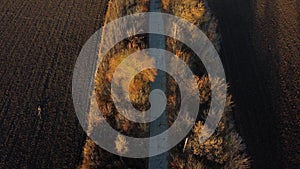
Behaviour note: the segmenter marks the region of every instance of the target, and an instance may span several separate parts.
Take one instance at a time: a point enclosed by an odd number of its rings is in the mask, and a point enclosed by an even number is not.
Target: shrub
[[[221,89],[222,79],[209,79],[206,75],[205,77],[206,72],[203,66],[192,51],[183,44],[171,38],[167,38],[167,46],[168,50],[175,54],[189,65],[196,75],[197,82],[200,95],[200,107],[199,116],[192,132],[178,145],[170,151],[170,157],[169,168],[183,168],[188,169],[201,168],[230,168],[237,169],[250,167],[250,162],[249,157],[246,153],[246,147],[241,138],[234,128],[234,122],[232,118],[232,104],[231,95],[228,95],[224,114],[214,134],[207,140],[203,143],[199,144],[199,137],[206,132],[200,133],[210,107],[211,94],[211,90],[218,91]],[[168,0],[163,0],[163,4],[164,12],[170,13],[185,19],[199,27],[208,37],[212,42],[218,52],[220,48],[220,36],[217,32],[217,21],[211,14],[205,5],[204,1],[192,0],[183,1],[177,0],[172,1]],[[169,112],[176,112],[179,102],[176,93],[176,87],[170,87],[168,93],[170,94],[169,99],[173,99],[167,107]],[[169,86],[176,86],[176,82],[172,79],[168,79]],[[172,113],[169,117],[170,121],[174,121],[177,115]],[[212,86],[211,85],[210,81],[214,81],[218,85]]]
[[[195,76],[200,95],[200,107],[199,116],[193,129],[185,139],[170,151],[169,168],[201,169],[208,168],[221,168],[228,169],[249,168],[250,165],[249,158],[245,151],[246,147],[241,138],[234,128],[234,122],[232,116],[232,104],[231,95],[228,95],[224,114],[214,134],[205,142],[200,144],[198,140],[200,136],[206,133],[200,133],[210,105],[211,95],[211,89],[216,91],[220,90],[220,85],[212,86],[210,82],[214,81],[219,85],[222,79],[210,79],[205,76],[206,72],[199,60],[197,60],[195,54],[183,44],[171,38],[167,38],[166,44],[167,50],[175,54],[189,65],[195,74]],[[95,88],[97,103],[90,103],[98,105],[105,118],[100,118],[91,111],[89,121],[89,134],[93,134],[94,127],[104,120],[121,133],[137,137],[147,137],[149,134],[149,125],[133,123],[124,117],[116,110],[111,97],[110,86],[114,72],[119,64],[129,55],[135,51],[143,49],[147,47],[146,37],[142,35],[138,35],[127,39],[117,44],[105,57],[97,71],[95,82]],[[217,22],[208,10],[203,1],[195,0],[162,0],[164,12],[170,13],[183,18],[194,24],[203,30],[219,51],[220,48],[220,37],[217,31]],[[81,168],[143,168],[147,167],[147,159],[133,159],[123,158],[109,153],[99,147],[88,138],[85,145],[83,154],[84,158]],[[130,84],[130,98],[134,106],[140,110],[146,110],[149,106],[148,98],[150,91],[149,82],[154,81],[157,72],[154,70],[148,70],[139,73]],[[138,12],[143,12],[148,10],[148,0],[139,1],[129,0],[124,1],[116,0],[110,0],[106,16],[106,23],[123,16]],[[168,85],[167,94],[167,109],[169,126],[176,119],[180,101],[179,89],[176,83],[172,77],[167,76]],[[127,152],[127,143],[124,137],[120,136],[115,140],[116,150],[121,153]],[[123,72],[115,77],[124,90],[128,87],[123,84],[123,74],[128,72]],[[154,64],[153,60],[149,58],[148,62]],[[138,59],[131,62],[139,62]]]
[[[95,134],[94,129],[101,127],[101,121],[104,120],[121,133],[127,134],[131,134],[135,136],[143,136],[147,135],[147,125],[133,123],[124,117],[116,110],[111,97],[110,86],[114,72],[119,64],[130,54],[139,50],[146,48],[146,40],[145,36],[134,36],[126,39],[114,46],[104,58],[95,75],[95,90],[97,102],[90,103],[97,106],[92,107],[98,107],[105,118],[101,118],[96,114],[94,110],[90,110],[89,115],[89,123],[88,134]],[[83,153],[83,159],[81,168],[130,168],[130,166],[136,166],[140,168],[147,166],[145,159],[134,159],[122,158],[107,152],[98,146],[89,138],[87,138]],[[155,80],[156,70],[146,70],[135,76],[130,85],[130,99],[135,107],[141,110],[146,109],[148,102],[148,95],[144,93],[148,93],[150,90],[148,83]],[[110,0],[109,2],[104,24],[126,15],[140,12],[144,12],[148,10],[148,0],[137,1],[133,0],[119,1],[121,0]],[[125,153],[127,150],[127,143],[125,139],[122,135],[119,135],[115,141],[116,149],[119,153]],[[128,87],[123,85],[123,75],[129,72],[123,72],[115,76],[115,77],[124,90]],[[107,36],[114,36],[109,32],[102,32]],[[148,63],[154,62],[150,57]],[[132,60],[132,62],[139,62],[138,57],[137,60]],[[140,91],[145,91],[142,94]]]

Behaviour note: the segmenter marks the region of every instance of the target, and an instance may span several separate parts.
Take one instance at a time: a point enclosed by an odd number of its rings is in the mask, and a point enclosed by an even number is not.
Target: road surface
[[[164,111],[161,116],[150,124],[150,136],[154,136],[163,132],[168,129],[167,113],[168,112]],[[167,169],[168,167],[168,152],[165,152],[165,153],[152,157],[149,158],[149,163],[148,168],[151,169]],[[150,85],[152,90],[155,89],[159,89],[166,93],[166,73],[162,72],[163,71],[158,71],[155,82]],[[164,36],[150,34],[149,37],[149,48],[157,48],[165,50],[165,43],[166,41]],[[160,148],[158,147],[165,147],[168,142],[167,138],[164,140],[150,140],[150,150],[148,151],[154,151],[158,149]],[[150,24],[152,24],[149,29],[160,29],[164,30],[163,22],[162,18],[150,18]],[[162,10],[162,4],[161,0],[150,0],[150,12],[161,12]],[[166,65],[165,61],[163,60],[155,60],[155,64],[156,64],[158,68],[158,64],[161,65]],[[154,23],[158,25],[156,26],[152,27]]]

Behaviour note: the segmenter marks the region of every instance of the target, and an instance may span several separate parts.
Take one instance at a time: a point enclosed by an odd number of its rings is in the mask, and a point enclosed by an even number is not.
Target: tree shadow
[[[272,75],[276,74],[278,70],[273,66],[275,63],[273,59],[277,59],[275,53],[278,53],[276,47],[276,41],[277,33],[276,26],[272,32],[265,26],[272,25],[278,25],[274,19],[269,16],[274,16],[274,3],[269,1],[265,3],[263,12],[257,10],[257,6],[262,4],[261,0],[253,1],[245,1],[231,0],[221,1],[209,0],[209,4],[213,11],[219,21],[219,26],[222,37],[221,59],[225,68],[227,79],[231,86],[230,91],[233,95],[235,102],[235,118],[237,127],[247,146],[253,161],[252,168],[282,168],[280,144],[277,127],[278,122],[278,118],[275,112],[277,107],[273,99],[274,95],[272,86],[278,86],[272,78],[271,80]],[[266,41],[266,37],[275,37],[270,41]],[[260,17],[260,23],[257,22],[257,17]]]

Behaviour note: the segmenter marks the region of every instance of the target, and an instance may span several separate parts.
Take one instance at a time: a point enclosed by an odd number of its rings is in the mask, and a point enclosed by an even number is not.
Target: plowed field
[[[38,1],[32,0],[25,1],[21,0],[12,1],[0,0],[0,7],[0,168],[75,168],[79,161],[85,136],[74,112],[71,91],[72,73],[75,62],[82,47],[85,42],[96,30],[100,28],[103,21],[107,4],[107,0],[96,1],[90,0],[84,1],[70,0],[72,1],[53,0],[49,1],[43,0]],[[41,111],[40,116],[38,110],[39,106]]]

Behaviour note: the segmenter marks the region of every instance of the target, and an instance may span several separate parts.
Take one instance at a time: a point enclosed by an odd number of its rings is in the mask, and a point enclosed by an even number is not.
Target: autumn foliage
[[[208,111],[210,106],[211,96],[211,90],[219,91],[222,79],[209,79],[205,70],[200,60],[196,58],[195,54],[182,43],[171,38],[166,37],[166,50],[170,51],[185,62],[193,71],[197,84],[200,95],[200,108],[199,115],[192,131],[179,144],[169,151],[169,168],[184,169],[202,169],[207,168],[242,169],[250,167],[250,159],[246,152],[246,146],[235,129],[232,112],[232,96],[228,95],[224,114],[214,134],[207,140],[203,143],[199,143],[199,136],[206,133],[200,133]],[[112,100],[110,91],[111,83],[113,78],[117,79],[118,85],[122,86],[123,90],[127,90],[127,86],[123,83],[126,71],[116,75],[114,73],[117,68],[127,56],[137,51],[147,48],[147,35],[136,35],[120,42],[106,55],[97,72],[95,83],[95,90],[97,98],[97,104],[105,119],[98,119],[91,116],[90,121],[91,124],[96,123],[102,120],[106,120],[112,127],[121,133],[135,137],[145,137],[149,136],[149,124],[140,124],[132,122],[119,113],[116,109]],[[163,0],[163,12],[169,13],[183,18],[197,26],[205,33],[212,42],[219,52],[221,36],[218,33],[216,20],[209,11],[204,1],[194,0]],[[97,146],[93,141],[88,138],[84,149],[83,160],[81,168],[147,168],[147,159],[133,159],[123,158],[109,153]],[[139,73],[132,79],[129,87],[130,97],[133,106],[140,111],[149,109],[149,104],[150,82],[154,82],[158,71],[154,69],[148,69]],[[147,0],[140,1],[127,0],[129,1],[110,0],[106,17],[106,23],[122,16],[139,12],[147,12],[149,4]],[[179,93],[179,89],[175,81],[171,76],[167,75],[168,88],[166,92],[167,98],[167,104],[168,124],[171,125],[176,119],[181,99]],[[115,141],[116,149],[119,153],[127,151],[127,142],[125,138],[120,135]],[[136,57],[131,63],[137,64],[141,61]],[[154,60],[150,57],[146,61],[154,64]],[[211,86],[212,81],[220,85]],[[127,71],[131,71],[129,66]],[[92,124],[90,130],[92,133]]]

